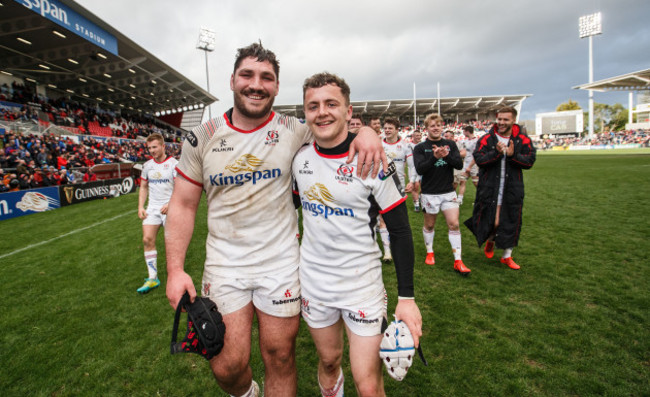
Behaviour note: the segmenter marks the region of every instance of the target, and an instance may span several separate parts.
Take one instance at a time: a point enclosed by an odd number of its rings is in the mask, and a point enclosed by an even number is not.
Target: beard
[[[259,91],[247,91],[247,92],[235,94],[234,97],[234,107],[244,116],[248,118],[255,119],[261,118],[269,114],[272,108],[274,101],[274,97],[270,97],[269,102],[262,108],[258,110],[248,109],[245,102],[245,96],[252,93],[262,95],[268,95],[267,93]]]

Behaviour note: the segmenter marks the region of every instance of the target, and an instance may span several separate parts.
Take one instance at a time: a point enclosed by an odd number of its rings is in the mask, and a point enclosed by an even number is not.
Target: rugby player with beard
[[[395,317],[407,324],[417,347],[421,336],[422,318],[414,297],[413,274],[414,261],[413,244],[404,195],[394,168],[382,177],[363,180],[353,174],[345,162],[352,143],[360,138],[348,131],[347,123],[353,114],[349,99],[350,89],[343,79],[328,73],[320,73],[306,79],[303,88],[304,108],[307,124],[314,134],[316,143],[303,147],[295,156],[292,169],[303,210],[303,236],[300,252],[300,279],[302,291],[302,313],[314,340],[319,358],[318,380],[322,396],[335,397],[343,396],[344,382],[341,364],[344,347],[343,330],[348,334],[350,364],[358,396],[385,396],[381,364],[379,353],[382,336],[382,324],[386,316],[386,294],[382,278],[381,254],[373,233],[376,214],[381,213],[389,230],[398,283],[398,303],[395,310]]]
[[[479,179],[472,217],[463,223],[474,233],[479,247],[485,243],[484,252],[487,258],[493,258],[495,246],[504,250],[500,262],[514,270],[519,270],[520,266],[512,258],[513,248],[517,246],[521,231],[524,194],[523,170],[530,169],[536,161],[536,150],[530,138],[526,135],[522,126],[516,124],[517,110],[512,107],[506,106],[497,111],[496,122],[487,134],[483,135],[478,141],[473,156],[476,164],[479,168]]]
[[[377,134],[378,136],[382,137],[381,122],[380,117],[378,116],[372,116],[370,120],[369,127],[373,129]]]
[[[312,140],[312,134],[304,123],[296,118],[277,114],[271,109],[279,88],[279,64],[274,53],[256,43],[238,50],[230,85],[234,96],[234,106],[222,116],[211,120],[194,129],[186,138],[177,170],[179,174],[169,206],[166,234],[167,267],[168,271],[167,298],[174,309],[186,290],[193,301],[197,294],[192,278],[183,269],[202,192],[206,194],[208,209],[208,231],[202,288],[202,294],[214,301],[222,314],[226,329],[223,351],[210,360],[210,366],[219,386],[233,396],[255,396],[260,393],[249,363],[253,320],[257,316],[259,331],[259,345],[265,369],[264,396],[295,396],[297,388],[295,357],[295,340],[299,329],[300,289],[298,277],[299,249],[297,238],[297,220],[291,197],[291,162],[299,148]],[[373,176],[377,174],[380,162],[388,164],[380,142],[373,130],[367,127],[359,132],[359,136],[350,152],[350,161],[358,151],[358,173],[367,176],[374,162]]]

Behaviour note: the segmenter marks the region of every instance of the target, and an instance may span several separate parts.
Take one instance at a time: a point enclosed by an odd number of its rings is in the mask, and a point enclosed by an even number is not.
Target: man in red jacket
[[[479,179],[472,217],[465,221],[465,225],[473,232],[476,237],[479,247],[485,242],[484,252],[487,258],[493,258],[495,246],[505,250],[500,262],[517,271],[520,267],[512,260],[512,250],[517,245],[521,229],[524,188],[522,170],[531,168],[536,160],[536,150],[531,140],[515,122],[517,111],[511,107],[504,107],[497,111],[497,121],[488,133],[479,139],[473,155],[479,170]]]

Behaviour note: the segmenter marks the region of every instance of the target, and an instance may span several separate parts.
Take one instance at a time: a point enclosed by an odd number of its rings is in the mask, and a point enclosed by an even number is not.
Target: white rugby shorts
[[[142,223],[144,225],[162,225],[164,228],[166,221],[166,215],[161,213],[160,211],[162,207],[160,206],[156,206],[154,207],[150,207],[146,208],[147,216]]]
[[[290,269],[277,271],[265,276],[261,276],[254,278],[228,278],[210,273],[207,268],[204,272],[202,286],[202,295],[209,298],[216,303],[218,309],[222,315],[234,312],[244,307],[251,301],[256,308],[267,314],[278,317],[291,317],[299,314],[301,293],[297,266]]]
[[[343,305],[325,304],[316,301],[307,296],[303,295],[302,300],[302,316],[310,328],[323,328],[334,325],[341,317],[348,328],[355,334],[361,336],[373,336],[381,334],[381,328],[383,320],[387,315],[387,300],[385,290],[381,293],[363,302],[352,305]]]
[[[479,172],[478,168],[475,164],[471,167],[470,172],[470,176],[473,181],[478,181],[478,172]],[[465,181],[468,179],[466,175],[465,177],[465,172],[466,168],[463,168],[462,173],[459,178],[463,181]]]
[[[437,195],[425,194],[421,194],[420,199],[424,210],[429,214],[437,214],[441,211],[445,211],[449,209],[460,208],[457,199],[457,195],[455,191],[452,192],[444,194]]]

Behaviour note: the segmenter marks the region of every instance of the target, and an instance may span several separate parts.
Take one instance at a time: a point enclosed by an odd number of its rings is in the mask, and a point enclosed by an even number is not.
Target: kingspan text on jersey
[[[304,210],[311,213],[312,216],[317,216],[322,215],[326,219],[330,216],[344,216],[355,217],[353,210],[354,209],[348,208],[331,207],[323,204],[312,203],[306,200],[302,200],[302,205]]]
[[[279,178],[282,174],[279,168],[268,170],[260,170],[252,172],[241,173],[233,175],[225,175],[221,173],[209,176],[211,186],[219,186],[236,185],[241,186],[247,182],[251,182],[254,184],[261,180]]]

